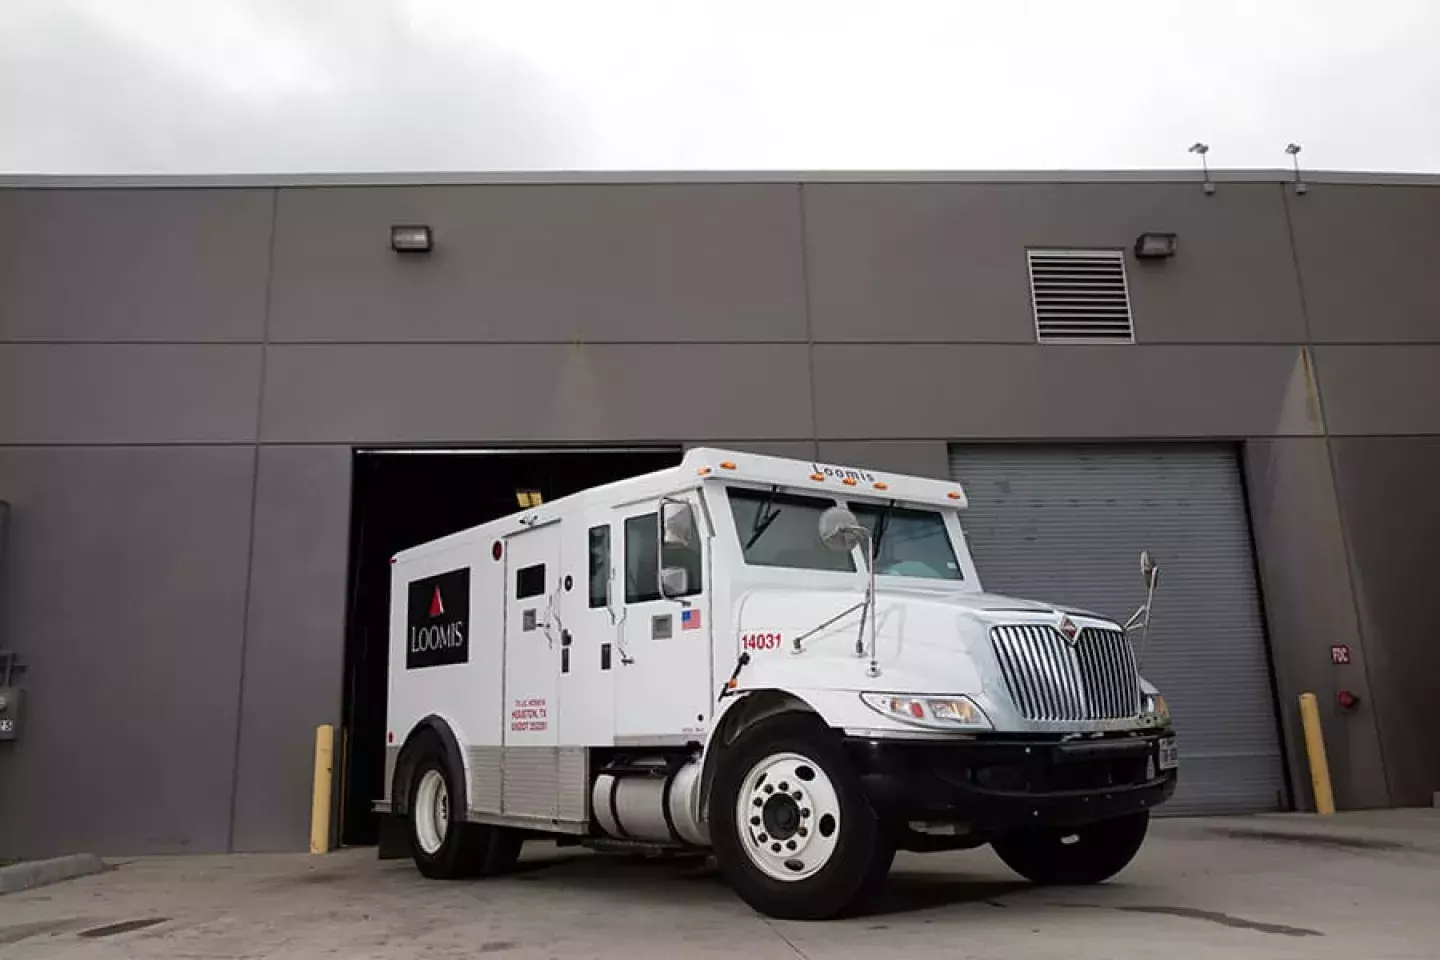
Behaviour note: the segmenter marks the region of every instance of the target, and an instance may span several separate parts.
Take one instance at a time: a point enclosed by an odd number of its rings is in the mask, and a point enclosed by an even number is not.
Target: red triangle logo
[[[431,602],[429,612],[429,617],[434,618],[444,614],[444,607],[440,591],[437,585],[434,591]]]

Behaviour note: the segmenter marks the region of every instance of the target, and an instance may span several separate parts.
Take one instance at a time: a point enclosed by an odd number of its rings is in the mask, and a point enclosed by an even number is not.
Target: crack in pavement
[[[1292,937],[1325,936],[1322,932],[1313,929],[1249,920],[1220,912],[1192,908],[1161,906],[1120,906],[1115,909],[1127,912],[1172,916],[1206,921],[1233,928],[1252,930],[1265,933]]]

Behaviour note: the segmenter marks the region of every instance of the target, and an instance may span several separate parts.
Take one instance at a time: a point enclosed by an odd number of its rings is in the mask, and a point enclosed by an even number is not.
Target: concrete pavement
[[[0,898],[0,956],[7,960],[135,958],[471,958],[479,956],[508,960],[590,957],[622,960],[723,957],[727,960],[873,960],[878,957],[1015,958],[1248,958],[1426,958],[1440,957],[1440,810],[1341,815],[1330,822],[1292,816],[1157,821],[1145,849],[1131,868],[1110,884],[1091,888],[1041,890],[1017,880],[988,850],[898,858],[886,894],[867,916],[823,924],[782,923],[759,917],[733,896],[704,861],[648,862],[532,844],[521,872],[505,878],[461,883],[425,882],[407,861],[377,862],[371,849],[322,856],[284,855],[142,859],[118,864],[104,874]]]

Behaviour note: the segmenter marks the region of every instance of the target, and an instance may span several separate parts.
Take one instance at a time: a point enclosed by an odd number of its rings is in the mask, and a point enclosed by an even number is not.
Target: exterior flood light
[[[390,244],[393,251],[397,253],[430,253],[433,245],[433,238],[431,228],[427,225],[392,225],[390,229]]]
[[[1171,233],[1147,232],[1139,235],[1135,242],[1134,252],[1137,258],[1146,259],[1161,259],[1171,257],[1175,255],[1177,243],[1176,234]]]

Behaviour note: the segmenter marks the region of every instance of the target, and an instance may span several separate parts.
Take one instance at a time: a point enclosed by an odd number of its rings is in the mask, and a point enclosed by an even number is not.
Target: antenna
[[[1187,152],[1199,155],[1202,164],[1203,190],[1206,195],[1211,195],[1215,193],[1215,184],[1211,181],[1208,169],[1207,155],[1210,149],[1208,144],[1197,141],[1189,147]]]

